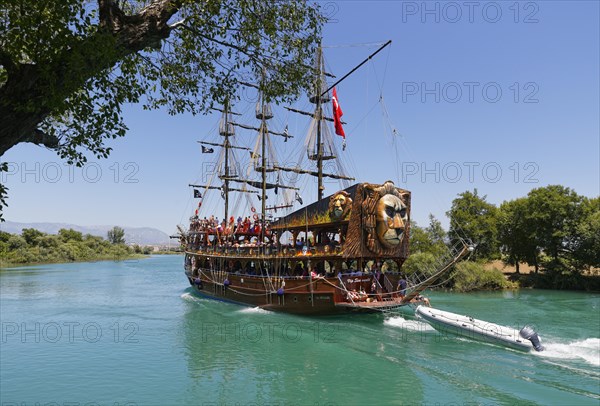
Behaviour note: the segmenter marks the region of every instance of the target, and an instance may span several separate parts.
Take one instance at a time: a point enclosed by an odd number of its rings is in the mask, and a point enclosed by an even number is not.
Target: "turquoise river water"
[[[407,314],[394,316],[372,315],[308,318],[275,313],[199,298],[192,293],[182,272],[182,256],[158,256],[135,261],[58,264],[0,270],[0,317],[2,333],[0,351],[0,406],[55,405],[119,406],[156,405],[480,405],[538,404],[543,405],[600,405],[600,294],[533,290],[492,293],[463,294],[428,292],[433,307],[516,328],[533,323],[548,350],[542,353],[522,352],[486,343],[441,334]]]

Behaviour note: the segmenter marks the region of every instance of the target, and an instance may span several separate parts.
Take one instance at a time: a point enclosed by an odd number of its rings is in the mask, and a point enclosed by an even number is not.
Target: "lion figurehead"
[[[339,221],[347,217],[352,205],[352,200],[349,194],[345,191],[340,191],[330,197],[329,206],[329,215],[332,221]]]
[[[376,207],[376,234],[380,242],[388,248],[397,246],[402,240],[406,226],[408,222],[408,212],[405,204],[397,194],[384,194],[379,200]]]
[[[363,212],[363,225],[368,249],[373,252],[381,253],[398,248],[402,245],[405,232],[408,228],[409,224],[409,206],[410,193],[397,188],[394,185],[392,181],[387,181],[382,186],[368,184],[364,186],[364,196],[361,204]]]

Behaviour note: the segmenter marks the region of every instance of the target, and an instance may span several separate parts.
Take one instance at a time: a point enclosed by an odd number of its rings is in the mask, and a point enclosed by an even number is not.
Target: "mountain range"
[[[6,232],[14,234],[20,234],[23,228],[33,228],[48,234],[57,234],[60,229],[73,229],[82,233],[107,238],[107,232],[115,226],[111,225],[80,226],[74,224],[60,223],[47,223],[43,222],[37,223],[25,223],[6,221],[0,224],[0,230]],[[158,229],[146,227],[122,227],[125,232],[125,240],[127,244],[150,245],[160,245],[177,244],[176,240],[171,240],[168,234]]]

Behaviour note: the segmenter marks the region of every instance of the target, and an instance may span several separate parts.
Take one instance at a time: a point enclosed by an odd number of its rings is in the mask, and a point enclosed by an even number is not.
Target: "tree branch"
[[[203,34],[197,30],[187,25],[181,25],[186,29],[202,38],[216,43],[220,45],[234,49],[243,54],[247,56],[253,60],[258,63],[262,63],[255,55],[250,53],[245,49],[234,44],[219,40],[215,38],[209,37]]]
[[[184,25],[186,21],[185,17],[184,19],[183,19],[172,24],[168,27],[172,30],[177,29],[179,27]]]
[[[29,142],[47,147],[47,148],[56,150],[59,146],[59,138],[55,136],[46,133],[36,128],[30,136],[24,139],[23,142]]]

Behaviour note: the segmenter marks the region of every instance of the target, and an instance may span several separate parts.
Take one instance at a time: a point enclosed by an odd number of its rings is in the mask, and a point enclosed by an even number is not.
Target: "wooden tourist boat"
[[[304,152],[312,164],[305,170],[301,166],[287,167],[279,163],[272,153],[271,137],[294,138],[286,131],[274,131],[267,123],[273,116],[270,105],[259,94],[255,117],[261,122],[257,127],[235,123],[229,105],[224,106],[218,132],[221,139],[216,142],[201,141],[203,152],[213,152],[213,147],[221,150],[216,167],[219,171],[205,184],[192,184],[195,198],[201,199],[187,231],[182,229],[180,237],[185,250],[185,274],[194,291],[203,296],[219,300],[271,310],[299,314],[327,314],[387,311],[419,301],[420,293],[448,272],[451,266],[470,251],[465,244],[450,250],[438,268],[402,276],[402,266],[408,255],[411,202],[411,193],[390,182],[349,184],[355,179],[346,175],[337,160],[337,150],[327,126],[333,121],[337,134],[343,134],[335,89],[327,85],[320,51],[316,59],[315,95],[309,99],[315,105],[314,112],[300,112],[313,117]],[[318,179],[317,201],[304,206],[297,187],[280,182],[283,173],[314,176]],[[257,139],[253,149],[234,145],[232,141],[237,127],[256,131]],[[218,191],[225,204],[217,213],[228,221],[216,221],[216,212],[209,213],[202,200],[212,191]],[[258,180],[249,180],[248,173],[242,174],[235,153],[243,149],[250,153],[250,167],[260,175]],[[336,179],[343,185],[325,197],[323,178]],[[335,174],[324,171],[325,161],[335,162],[338,170]],[[323,110],[333,98],[333,118],[327,118]],[[239,196],[234,210],[229,206],[233,193]],[[267,206],[269,196],[275,204]],[[283,211],[288,213],[276,218]]]

